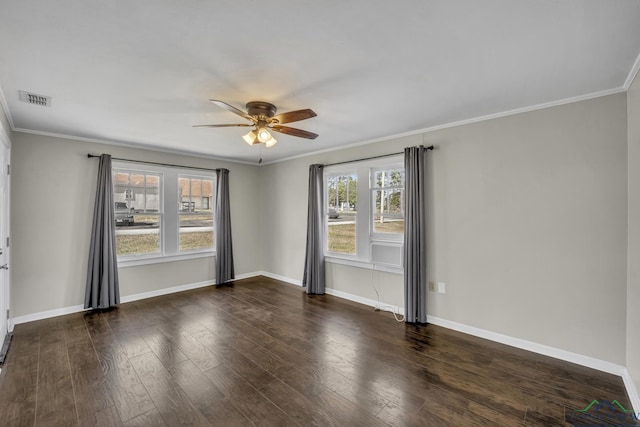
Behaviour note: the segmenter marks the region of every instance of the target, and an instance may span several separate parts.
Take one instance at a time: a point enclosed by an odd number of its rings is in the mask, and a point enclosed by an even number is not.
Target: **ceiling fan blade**
[[[277,120],[277,123],[282,124],[294,122],[311,118],[317,116],[315,112],[310,109],[304,109],[300,110],[292,111],[276,115],[270,120],[274,122]]]
[[[253,122],[254,122],[255,119],[251,116],[245,112],[234,107],[222,101],[211,99],[210,100],[210,101],[219,107],[225,109]]]
[[[255,126],[252,124],[213,124],[209,125],[194,125],[191,127],[250,127]]]
[[[270,127],[274,131],[289,135],[310,139],[315,139],[320,135],[300,129],[284,126],[275,125]]]

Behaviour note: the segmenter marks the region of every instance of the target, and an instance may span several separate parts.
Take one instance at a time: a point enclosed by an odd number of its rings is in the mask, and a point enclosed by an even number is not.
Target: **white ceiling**
[[[640,49],[640,0],[559,1],[467,0],[354,0],[348,1],[320,0],[190,0],[186,1],[156,0],[0,0],[0,84],[14,129],[155,147],[256,163],[261,148],[243,143],[244,128],[192,128],[193,124],[240,123],[244,120],[208,102],[209,97],[222,100],[242,109],[248,100],[264,100],[276,104],[279,112],[311,107],[318,117],[290,125],[321,134],[315,141],[277,134],[278,145],[262,150],[265,162],[493,114],[598,93],[624,90],[635,70]],[[19,101],[19,89],[53,97],[51,108],[44,108]]]

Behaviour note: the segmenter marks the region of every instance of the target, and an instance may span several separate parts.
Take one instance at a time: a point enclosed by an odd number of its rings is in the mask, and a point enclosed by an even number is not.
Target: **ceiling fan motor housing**
[[[277,110],[275,105],[267,102],[259,101],[251,101],[246,104],[247,113],[252,116],[258,116],[258,117],[262,116],[268,118],[270,118],[274,116]]]

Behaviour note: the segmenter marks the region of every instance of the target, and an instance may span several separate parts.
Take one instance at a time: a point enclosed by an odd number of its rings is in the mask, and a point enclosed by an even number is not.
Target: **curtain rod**
[[[399,152],[397,153],[393,153],[382,155],[363,158],[340,162],[332,163],[323,165],[324,167],[350,163],[362,161],[366,160],[370,160],[380,158],[389,157],[404,154],[404,152]],[[432,145],[427,147],[426,146],[426,150],[433,150],[434,146]]]
[[[187,166],[171,164],[146,161],[136,160],[121,158],[112,157],[112,160],[123,161],[128,162],[148,164],[160,166],[178,167],[181,168],[198,170],[215,171],[219,171],[220,169],[203,168],[199,167]],[[98,158],[101,156],[97,155],[88,154],[87,157],[90,158]]]

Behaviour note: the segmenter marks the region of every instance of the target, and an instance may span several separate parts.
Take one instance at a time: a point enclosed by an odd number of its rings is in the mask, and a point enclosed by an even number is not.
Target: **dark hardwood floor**
[[[75,314],[19,325],[15,328],[13,341],[0,375],[0,426],[204,426],[209,425],[232,426],[383,426],[570,425],[575,413],[594,400],[618,401],[626,408],[632,408],[620,378],[615,376],[430,325],[419,327],[396,322],[390,314],[331,296],[307,296],[297,287],[261,277],[236,281],[233,287],[210,287],[124,304],[108,312]]]

